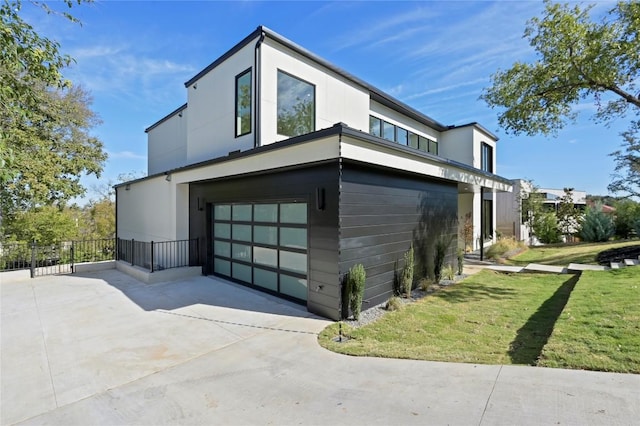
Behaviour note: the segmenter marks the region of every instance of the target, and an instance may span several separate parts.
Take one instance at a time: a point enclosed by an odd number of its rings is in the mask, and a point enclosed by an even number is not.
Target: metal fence
[[[0,243],[0,271],[6,271],[31,269],[31,277],[73,272],[74,265],[78,263],[115,260],[115,239],[104,239],[100,240],[89,240],[69,241],[47,245],[38,245],[34,243],[17,242],[7,243]]]
[[[154,242],[155,241],[147,242],[142,241],[117,239],[117,259],[148,270],[151,272],[168,269],[190,266],[199,266],[199,240],[197,239]]]

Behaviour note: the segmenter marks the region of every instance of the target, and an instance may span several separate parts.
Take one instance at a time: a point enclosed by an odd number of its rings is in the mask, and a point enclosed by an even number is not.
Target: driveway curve
[[[317,344],[317,335],[330,321],[314,316],[297,305],[216,278],[199,277],[177,282],[146,285],[114,269],[92,274],[46,277],[21,281],[1,280],[1,367],[0,424],[118,425],[201,424],[363,424],[457,424],[461,425],[564,424],[634,424],[640,416],[640,376],[634,375],[527,367],[462,364],[342,356],[325,350]]]

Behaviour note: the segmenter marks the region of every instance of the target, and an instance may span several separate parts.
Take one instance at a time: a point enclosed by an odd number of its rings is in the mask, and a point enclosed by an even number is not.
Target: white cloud
[[[115,152],[107,151],[109,159],[121,159],[142,160],[146,160],[148,156],[144,155],[138,154],[131,151],[125,151],[127,150],[123,151]]]

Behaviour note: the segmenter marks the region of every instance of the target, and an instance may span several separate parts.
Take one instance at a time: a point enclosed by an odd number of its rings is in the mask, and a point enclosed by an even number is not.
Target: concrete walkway
[[[113,269],[95,274],[38,278],[23,282],[1,282],[1,424],[108,425],[141,424],[347,424],[351,425],[388,424],[524,425],[528,424],[621,425],[637,424],[640,413],[640,375],[632,375],[514,366],[497,366],[349,357],[332,353],[319,347],[315,335],[329,323],[290,303],[222,281],[202,276],[175,283],[144,285]]]

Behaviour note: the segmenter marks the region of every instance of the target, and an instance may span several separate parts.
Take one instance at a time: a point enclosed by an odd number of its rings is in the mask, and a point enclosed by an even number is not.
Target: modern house
[[[305,304],[309,311],[337,320],[349,316],[344,300],[344,277],[351,266],[362,262],[367,274],[363,310],[391,297],[396,275],[405,253],[413,243],[416,251],[417,275],[432,273],[433,246],[438,238],[447,242],[447,262],[455,266],[455,252],[460,244],[474,250],[491,242],[495,233],[495,193],[512,189],[511,181],[496,175],[496,136],[477,123],[455,126],[446,126],[333,65],[265,27],[260,27],[186,82],[187,102],[146,129],[148,136],[148,177],[117,186],[117,238],[152,242],[198,238],[203,274],[221,277]],[[459,241],[459,220],[466,220],[474,232],[466,242]]]
[[[528,198],[533,191],[537,192],[541,198],[543,204],[547,210],[557,212],[561,199],[565,194],[564,189],[540,188],[534,188],[531,182],[521,179],[512,179],[513,191],[508,193],[502,192],[496,194],[496,216],[497,230],[500,235],[509,237],[513,237],[520,241],[525,241],[534,242],[532,232],[530,228],[527,224],[528,214],[523,208],[522,200]],[[584,211],[587,203],[586,198],[586,192],[579,190],[572,190],[571,192],[574,208]]]

